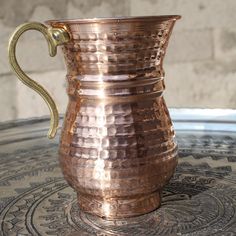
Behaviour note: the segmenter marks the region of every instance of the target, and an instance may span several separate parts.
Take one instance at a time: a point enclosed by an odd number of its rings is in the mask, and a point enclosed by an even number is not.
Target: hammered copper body
[[[55,20],[46,22],[52,27],[63,28],[70,34],[70,41],[62,45],[67,67],[67,73],[69,102],[62,131],[59,151],[61,167],[66,180],[78,194],[78,204],[83,211],[103,217],[110,218],[119,218],[135,216],[147,213],[159,207],[161,203],[161,192],[163,187],[169,180],[173,174],[177,163],[177,145],[174,139],[174,132],[171,120],[163,97],[164,81],[163,60],[171,33],[176,20],[180,18],[179,16],[155,16],[153,17],[141,17],[77,20]]]

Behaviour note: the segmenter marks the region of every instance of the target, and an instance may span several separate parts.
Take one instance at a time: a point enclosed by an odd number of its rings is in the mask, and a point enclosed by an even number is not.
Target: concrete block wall
[[[169,107],[231,108],[236,108],[236,0],[123,0],[36,0],[32,1],[24,0],[1,0],[0,15],[0,109],[0,121],[46,115],[50,113],[41,97],[18,81],[8,65],[7,52],[7,41],[16,26],[24,22],[33,21],[41,21],[56,18],[76,18],[110,16],[180,14],[183,18],[177,22],[170,42],[165,61],[166,81],[166,88],[165,97]],[[45,86],[55,99],[62,114],[65,110],[67,102],[65,74],[66,73],[62,56],[60,52],[54,59],[48,56],[47,44],[42,35],[34,31],[26,33],[20,40],[17,53],[19,62],[28,74],[41,84]]]

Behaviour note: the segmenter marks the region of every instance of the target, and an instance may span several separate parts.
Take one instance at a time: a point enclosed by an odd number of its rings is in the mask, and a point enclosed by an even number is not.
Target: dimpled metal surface
[[[107,218],[123,218],[147,213],[159,207],[161,202],[160,195],[162,188],[169,180],[173,174],[177,163],[177,145],[174,139],[174,132],[171,120],[162,94],[165,88],[164,81],[163,60],[170,35],[175,22],[180,16],[164,16],[160,17],[153,17],[101,19],[61,21],[48,21],[53,26],[62,26],[67,29],[73,39],[62,47],[65,57],[68,73],[67,72],[69,102],[64,122],[60,144],[60,162],[65,178],[78,194],[78,204],[83,211]]]

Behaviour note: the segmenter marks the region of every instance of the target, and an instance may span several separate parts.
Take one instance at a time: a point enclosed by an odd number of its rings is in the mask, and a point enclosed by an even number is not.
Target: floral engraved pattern
[[[184,235],[188,236],[221,235],[236,235],[236,229],[236,155],[235,148],[236,140],[235,136],[223,132],[219,135],[212,132],[207,135],[182,131],[176,134],[180,152],[179,163],[175,174],[168,185],[164,189],[162,193],[162,206],[158,210],[142,216],[112,221],[88,214],[83,213],[78,207],[76,194],[68,185],[63,178],[59,167],[57,154],[58,144],[45,144],[45,139],[41,137],[34,141],[35,145],[31,144],[30,148],[16,148],[10,152],[1,152],[0,165],[0,184],[1,188],[0,201],[0,235],[6,236],[17,235],[61,235],[65,236],[74,235],[101,235],[105,236],[116,235],[134,236],[155,235]],[[29,139],[23,139],[20,144],[27,143]],[[8,144],[1,143],[1,148]]]

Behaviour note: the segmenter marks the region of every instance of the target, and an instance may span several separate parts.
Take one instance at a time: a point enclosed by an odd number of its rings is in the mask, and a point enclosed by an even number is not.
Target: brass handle
[[[40,23],[36,22],[27,23],[23,24],[16,28],[15,32],[12,35],[9,41],[8,50],[8,55],[10,64],[13,70],[21,81],[30,88],[34,90],[44,99],[48,106],[50,111],[51,120],[50,121],[50,128],[48,132],[48,138],[52,138],[55,137],[58,126],[59,120],[58,110],[54,101],[47,91],[39,84],[26,75],[21,68],[18,63],[16,57],[16,45],[20,36],[26,31],[31,30],[36,30],[42,33],[46,39],[48,43],[49,51],[50,56],[55,56],[57,52],[57,46],[67,42],[71,39],[67,31],[63,28],[58,28],[48,27]]]

